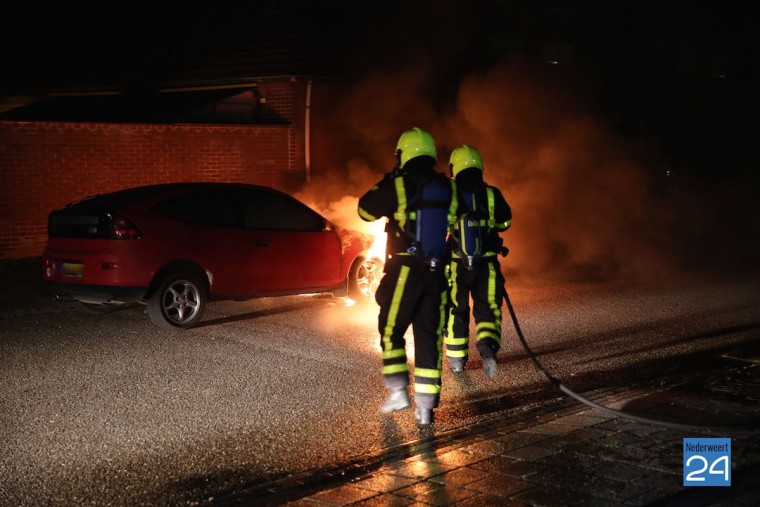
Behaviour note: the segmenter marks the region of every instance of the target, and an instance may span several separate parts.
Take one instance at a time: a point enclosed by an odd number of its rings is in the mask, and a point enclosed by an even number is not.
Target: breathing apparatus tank
[[[415,226],[412,244],[408,251],[422,259],[426,266],[433,272],[443,266],[449,253],[447,242],[449,207],[452,196],[451,186],[447,180],[434,180],[427,183],[422,187],[421,200],[416,211]]]
[[[458,245],[457,252],[466,269],[471,270],[475,268],[479,263],[483,254],[482,237],[482,228],[485,218],[482,212],[475,208],[475,194],[463,194],[463,199],[467,205],[468,211],[461,216],[457,222],[457,230],[458,234],[456,238]]]

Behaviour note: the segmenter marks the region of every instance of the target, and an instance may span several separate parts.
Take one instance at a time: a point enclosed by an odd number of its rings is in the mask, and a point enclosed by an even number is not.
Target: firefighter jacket
[[[364,221],[375,221],[383,217],[389,218],[385,228],[388,234],[386,251],[386,255],[408,255],[408,250],[412,246],[413,234],[409,231],[414,231],[415,210],[421,198],[422,187],[431,180],[438,179],[452,186],[452,195],[457,196],[456,183],[437,171],[432,167],[420,167],[410,170],[389,173],[363,196],[359,200],[359,214]],[[457,198],[452,198],[449,210],[449,225],[453,224],[456,218],[458,203]]]
[[[467,169],[458,175],[456,179],[460,193],[474,194],[475,207],[483,212],[484,216],[482,235],[484,257],[494,257],[502,247],[502,240],[498,234],[510,228],[512,216],[511,209],[500,190],[483,182],[480,169]],[[454,241],[451,237],[451,245],[456,250]]]

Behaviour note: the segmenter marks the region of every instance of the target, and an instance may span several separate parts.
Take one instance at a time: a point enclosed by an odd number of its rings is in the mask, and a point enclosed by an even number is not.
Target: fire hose
[[[504,299],[508,308],[514,326],[518,337],[523,347],[537,369],[552,383],[562,392],[580,402],[600,411],[632,421],[685,431],[727,429],[723,428],[694,425],[682,424],[634,415],[596,403],[580,395],[569,388],[545,369],[531,349],[524,337],[513,306],[510,300],[506,288],[504,284]]]

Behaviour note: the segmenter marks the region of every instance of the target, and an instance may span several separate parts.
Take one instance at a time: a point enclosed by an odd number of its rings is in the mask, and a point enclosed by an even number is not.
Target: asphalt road
[[[384,417],[377,411],[385,395],[381,380],[375,305],[348,307],[341,298],[304,296],[211,304],[201,327],[183,332],[165,332],[152,325],[141,307],[101,315],[82,313],[63,303],[52,303],[48,289],[18,270],[5,271],[7,283],[0,299],[0,505],[192,505],[230,492],[241,486],[338,462],[420,438],[410,410]],[[704,359],[760,337],[760,286],[754,277],[643,285],[627,283],[568,283],[513,279],[507,284],[525,336],[546,368],[575,391],[639,382],[671,372],[697,367]],[[498,415],[501,411],[562,396],[535,369],[520,346],[505,307],[503,348],[499,355],[500,376],[486,379],[475,356],[464,373],[455,377],[445,370],[443,395],[434,431],[445,431]]]

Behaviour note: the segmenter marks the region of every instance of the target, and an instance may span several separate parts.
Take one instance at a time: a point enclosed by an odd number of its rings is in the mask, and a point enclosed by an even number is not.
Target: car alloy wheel
[[[383,266],[380,260],[374,257],[369,257],[359,256],[355,261],[349,275],[349,297],[360,302],[368,302],[373,299],[383,273]]]
[[[165,329],[189,328],[195,326],[201,319],[206,303],[206,295],[203,286],[194,275],[176,274],[168,277],[162,282],[149,300],[147,308],[149,316],[156,325]]]

